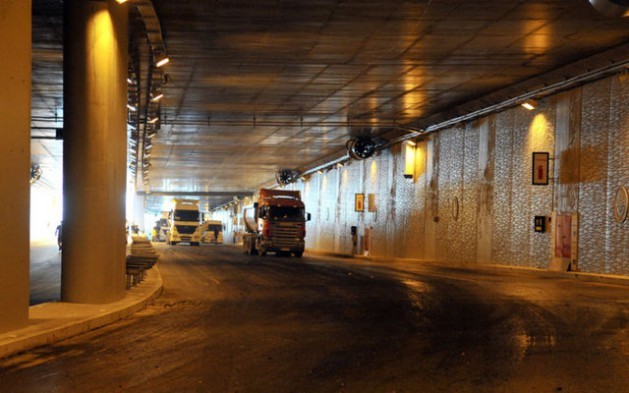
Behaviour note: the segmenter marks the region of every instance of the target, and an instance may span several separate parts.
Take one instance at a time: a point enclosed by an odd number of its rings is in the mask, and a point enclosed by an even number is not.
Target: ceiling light
[[[155,66],[159,68],[160,67],[164,66],[165,64],[169,63],[169,58],[164,54],[165,55],[157,56],[156,55],[155,62]]]
[[[525,101],[520,105],[523,107],[527,109],[528,110],[533,110],[537,108],[538,106],[538,102],[532,99],[530,99]]]
[[[152,102],[156,102],[163,98],[163,93],[160,91],[156,91],[154,95],[152,96],[151,100]]]
[[[129,104],[127,104],[127,107],[129,110],[134,112],[137,111],[137,108]]]
[[[116,0],[118,4],[122,4],[128,1],[126,0]]]
[[[159,117],[153,117],[155,118],[150,118],[148,121],[149,124],[153,124],[157,122],[159,119]]]

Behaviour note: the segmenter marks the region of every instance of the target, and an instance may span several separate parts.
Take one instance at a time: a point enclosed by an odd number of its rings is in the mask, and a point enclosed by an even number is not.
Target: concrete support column
[[[0,92],[0,128],[2,135],[0,146],[0,213],[3,218],[0,222],[0,332],[16,329],[25,326],[28,322],[29,292],[29,226],[30,186],[28,177],[30,164],[30,108],[31,64],[31,0],[0,1],[0,76],[2,80]]]
[[[127,32],[127,8],[112,1],[64,0],[64,187],[63,251],[62,258],[62,301],[99,304],[121,299],[125,294],[125,223],[127,66],[128,41]]]

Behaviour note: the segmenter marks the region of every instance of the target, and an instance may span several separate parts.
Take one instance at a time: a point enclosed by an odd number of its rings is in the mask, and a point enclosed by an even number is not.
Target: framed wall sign
[[[532,185],[549,185],[549,153],[545,152],[532,152]]]
[[[355,211],[359,212],[363,212],[364,210],[364,194],[362,193],[359,193],[355,194]]]
[[[367,195],[368,201],[368,211],[371,212],[376,212],[377,210],[377,208],[375,194],[371,193]]]

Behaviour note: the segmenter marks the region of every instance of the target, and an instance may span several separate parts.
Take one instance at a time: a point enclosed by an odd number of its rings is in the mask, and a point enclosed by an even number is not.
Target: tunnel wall
[[[486,263],[551,269],[554,249],[552,221],[545,233],[534,232],[534,215],[551,217],[551,213],[578,215],[578,247],[571,269],[587,272],[629,275],[629,220],[619,224],[614,217],[614,200],[620,186],[629,187],[629,84],[625,75],[608,78],[565,92],[544,98],[536,110],[530,111],[517,107],[429,135],[419,141],[415,162],[416,177],[412,181],[403,177],[404,162],[400,143],[381,151],[370,159],[352,162],[341,168],[334,166],[291,186],[302,191],[308,210],[314,218],[307,226],[307,249],[348,255],[356,253],[385,258],[405,258],[452,263]],[[549,185],[532,185],[532,152],[550,152]],[[364,211],[355,211],[355,194],[364,194]],[[353,247],[351,226],[357,226],[357,245]]]

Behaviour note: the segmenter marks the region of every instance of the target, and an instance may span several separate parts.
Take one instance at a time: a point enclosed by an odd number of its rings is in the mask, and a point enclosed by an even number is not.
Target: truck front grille
[[[194,233],[197,227],[196,226],[182,225],[176,225],[177,230],[179,234],[183,234],[190,235]]]
[[[274,228],[274,232],[272,237],[273,247],[285,248],[284,247],[288,248],[294,246],[299,233],[299,225],[279,225]]]

